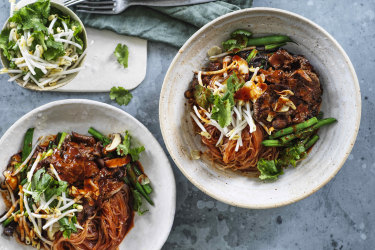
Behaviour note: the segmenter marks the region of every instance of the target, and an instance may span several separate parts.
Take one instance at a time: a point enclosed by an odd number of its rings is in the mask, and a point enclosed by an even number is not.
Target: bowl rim
[[[64,100],[53,101],[42,105],[33,109],[25,114],[21,117],[7,129],[0,139],[0,144],[2,144],[5,137],[15,129],[18,125],[31,116],[35,116],[40,112],[47,110],[56,106],[71,104],[89,105],[96,106],[108,109],[114,111],[119,112],[126,116],[131,120],[138,126],[147,133],[150,138],[154,139],[160,151],[164,152],[164,156],[167,161],[170,162],[165,152],[158,141],[152,133],[148,129],[148,128],[132,115],[121,109],[105,103],[97,101],[86,99],[62,99]],[[171,164],[170,165],[169,171],[172,179],[173,185],[169,186],[172,192],[171,213],[173,215],[168,218],[169,222],[169,229],[167,233],[161,239],[161,245],[156,247],[155,249],[161,249],[167,240],[169,236],[172,229],[176,212],[176,182],[175,178]]]
[[[353,65],[345,51],[332,35],[331,35],[322,27],[310,20],[296,13],[276,8],[262,7],[255,7],[253,8],[243,9],[226,14],[215,19],[203,26],[190,37],[179,50],[171,63],[165,76],[160,94],[159,103],[159,121],[164,142],[169,153],[174,162],[186,178],[195,186],[210,197],[227,204],[239,207],[251,209],[263,209],[274,208],[288,205],[296,202],[308,197],[320,189],[330,181],[338,172],[341,169],[349,155],[355,143],[360,124],[361,116],[361,94],[358,79]],[[163,97],[167,95],[166,79],[170,78],[172,68],[173,68],[176,62],[185,49],[189,47],[191,42],[202,35],[209,27],[225,19],[240,15],[244,15],[254,12],[264,12],[280,14],[293,17],[312,26],[324,34],[340,52],[347,62],[351,74],[354,80],[355,96],[355,100],[357,105],[356,109],[355,126],[354,132],[350,139],[350,145],[344,156],[338,164],[334,172],[327,179],[322,182],[315,188],[303,194],[285,201],[267,205],[261,204],[247,204],[235,202],[223,198],[213,193],[206,190],[204,186],[190,176],[185,169],[182,163],[180,163],[178,157],[175,156],[172,149],[176,145],[171,145],[168,140],[168,134],[166,130],[166,121],[163,120],[162,111],[163,106],[167,107],[167,103],[163,101]]]
[[[65,14],[68,14],[72,18],[80,23],[82,30],[83,42],[86,51],[88,48],[88,41],[86,29],[80,18],[69,8],[53,0],[50,0],[51,7],[57,8]],[[26,86],[23,86],[23,80],[18,79],[14,80],[20,87],[27,89],[38,91],[48,91],[56,89],[61,87],[71,82],[80,72],[79,71],[72,74],[70,79],[62,83],[58,83],[52,86],[48,86],[44,88],[41,88],[35,84],[29,85],[31,84],[26,84]],[[22,8],[36,2],[36,0],[30,0],[22,1],[16,4],[21,4]],[[8,62],[0,49],[0,58],[3,68]],[[87,55],[85,55],[81,60],[78,66],[82,66],[83,65]],[[1,30],[2,32],[9,22],[10,15],[6,21],[3,26]],[[11,77],[16,75],[13,73],[6,73]],[[28,2],[24,5],[23,2]]]

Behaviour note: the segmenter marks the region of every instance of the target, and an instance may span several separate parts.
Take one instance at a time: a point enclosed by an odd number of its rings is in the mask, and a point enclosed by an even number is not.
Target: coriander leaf
[[[229,100],[227,99],[223,101],[218,95],[215,95],[214,105],[212,109],[212,113],[211,118],[217,121],[218,121],[219,125],[224,128],[230,124],[232,120],[231,112],[232,106]]]
[[[118,145],[117,150],[117,154],[121,156],[124,156],[130,154],[133,162],[139,160],[139,154],[145,150],[144,146],[137,147],[133,148],[131,148],[131,137],[128,131],[125,131],[124,139],[122,143]]]
[[[231,33],[231,39],[228,40],[222,43],[223,48],[227,51],[231,51],[240,50],[246,47],[248,42],[248,38],[251,37],[252,33],[248,31],[239,29]]]
[[[118,62],[126,68],[128,67],[128,57],[129,55],[128,48],[125,44],[121,44],[119,43],[116,47],[114,53],[117,58]]]
[[[124,138],[122,143],[118,145],[117,149],[117,153],[122,156],[128,155],[130,150],[130,142],[131,138],[128,131],[125,131],[125,133]]]
[[[30,9],[31,8],[40,16],[44,19],[47,20],[49,16],[50,10],[50,1],[48,0],[40,0],[30,5]]]
[[[240,84],[239,80],[236,74],[234,73],[227,79],[227,83],[226,86],[227,90],[223,97],[222,98],[223,101],[228,99],[232,106],[235,104],[234,97],[235,92],[239,90],[244,84],[245,83]]]
[[[48,18],[50,11],[50,1],[39,1],[24,7],[15,12],[13,16],[9,20],[9,22],[14,22],[21,26],[23,30],[32,30],[30,29],[41,31],[48,31],[46,26]]]
[[[227,88],[230,92],[234,93],[239,90],[239,89],[243,87],[244,83],[240,83],[240,80],[234,72],[228,79],[227,82]]]
[[[74,32],[73,34],[75,41],[76,42],[81,45],[82,49],[83,47],[83,42],[81,38],[78,36],[82,33],[82,29],[83,30],[81,25],[80,25],[78,21],[73,21],[72,23],[72,27],[71,27]],[[84,49],[80,50],[77,48],[80,53],[82,53],[82,50]]]
[[[34,38],[35,43],[40,45],[42,46],[44,51],[48,50],[47,49],[47,46],[45,42],[45,36],[43,32],[39,31],[34,31],[32,35]]]
[[[48,61],[54,60],[61,56],[65,55],[65,52],[63,44],[60,42],[56,42],[52,36],[49,36],[48,40],[46,42],[47,49],[43,54],[44,58]]]
[[[233,49],[238,47],[237,42],[237,40],[233,39],[229,39],[229,40],[222,42],[222,45],[225,51],[228,51],[233,50]]]
[[[133,210],[137,212],[139,214],[137,215],[142,215],[149,210],[141,210],[142,202],[142,197],[140,193],[136,190],[132,188],[131,189],[133,196],[133,201],[134,199],[133,206]]]
[[[71,25],[71,29],[75,32],[73,34],[75,37],[82,32],[82,29],[83,31],[81,24],[80,26],[79,22],[74,20]]]
[[[252,36],[252,32],[246,30],[240,29],[238,29],[231,33],[231,37],[234,38],[238,37],[239,36],[251,37]]]
[[[39,80],[42,76],[43,78],[44,74],[39,68],[36,68],[34,69],[36,74],[33,76],[37,79],[35,80]]]
[[[277,161],[275,160],[266,160],[262,158],[258,161],[257,166],[257,167],[261,174],[259,177],[262,180],[275,180],[277,179],[279,175],[283,174],[283,172],[282,168],[277,166]]]
[[[225,51],[237,51],[242,49],[246,47],[247,46],[248,38],[244,36],[234,39],[230,39],[222,43],[222,45]]]
[[[24,22],[23,20],[23,27],[22,25],[23,30],[30,30],[32,29],[38,31],[47,31],[47,28],[43,22],[38,16],[34,15],[32,15],[27,22]]]
[[[303,145],[303,144],[298,143],[290,147],[286,148],[280,153],[279,160],[279,165],[285,167],[289,167],[287,166],[292,165],[294,167],[296,167],[297,161],[300,160],[306,155],[304,146]]]
[[[210,97],[212,96],[212,92],[207,88],[199,84],[194,88],[194,92],[193,92],[195,100],[199,106],[200,106],[206,109],[208,108],[209,104]]]
[[[68,187],[68,183],[64,181],[61,181],[53,180],[50,184],[49,188],[45,191],[45,196],[47,201],[51,199],[53,196],[54,195],[59,196],[64,192],[66,192]]]
[[[217,121],[218,121],[219,125],[224,128],[230,124],[232,120],[231,112],[233,107],[235,103],[234,98],[234,93],[244,85],[240,83],[240,82],[236,74],[232,74],[227,80],[226,87],[226,91],[222,98],[218,95],[214,95],[214,99],[213,103],[212,114],[211,118]]]
[[[60,24],[61,22],[61,25],[56,25],[57,23],[55,24],[57,27],[60,26],[61,28],[63,20],[69,29],[70,27],[74,32],[74,28],[73,30],[72,28],[74,24],[71,24],[73,23],[77,23],[75,22],[79,23],[77,21],[73,20],[72,23],[71,22],[71,17],[68,15],[61,14],[61,16],[59,13],[58,17],[58,21],[56,21]]]
[[[122,87],[112,87],[109,95],[111,100],[116,100],[116,102],[120,105],[128,105],[133,96],[130,92]]]
[[[70,220],[68,217],[64,217],[62,218],[58,221],[60,226],[60,231],[63,231],[63,234],[64,238],[70,238],[71,233],[73,232],[77,232],[77,228],[75,227],[74,223],[77,222],[76,216],[73,216]]]
[[[9,40],[9,36],[10,30],[6,29],[2,31],[0,35],[0,50],[4,51],[3,52],[3,55],[9,60],[11,60],[11,56],[10,55],[8,42]]]
[[[53,179],[49,174],[45,173],[45,169],[40,169],[33,175],[31,183],[31,188],[33,193],[32,196],[32,197],[36,203],[37,202],[40,200],[40,196],[42,193],[46,191],[50,184]]]
[[[138,161],[139,159],[139,154],[144,151],[145,151],[145,150],[144,146],[140,146],[142,147],[132,148],[131,148],[129,152],[131,156],[133,161]]]

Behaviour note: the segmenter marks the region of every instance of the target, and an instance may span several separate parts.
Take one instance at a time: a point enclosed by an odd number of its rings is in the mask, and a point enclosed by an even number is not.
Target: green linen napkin
[[[79,13],[80,18],[85,25],[100,29],[108,29],[124,35],[134,36],[153,41],[163,42],[180,48],[188,38],[201,27],[207,23],[220,16],[239,9],[251,7],[253,0],[227,0],[225,1],[218,1],[188,6],[170,7],[156,7],[134,6],[130,7],[120,14],[116,15],[110,15],[88,14]]]

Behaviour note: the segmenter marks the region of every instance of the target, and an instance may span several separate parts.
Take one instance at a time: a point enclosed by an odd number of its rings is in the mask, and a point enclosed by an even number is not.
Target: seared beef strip
[[[268,127],[273,127],[276,129],[281,129],[291,125],[305,121],[305,120],[315,116],[319,113],[321,101],[322,90],[318,76],[307,59],[302,56],[296,56],[289,54],[285,49],[280,49],[268,58],[271,66],[268,70],[261,69],[260,73],[264,74],[268,85],[268,90],[254,103],[254,115],[256,120],[261,122]],[[274,112],[273,108],[280,96],[274,91],[290,90],[295,94],[288,98],[294,103],[296,109],[291,108],[286,112]],[[268,119],[269,115],[274,116],[272,120]]]

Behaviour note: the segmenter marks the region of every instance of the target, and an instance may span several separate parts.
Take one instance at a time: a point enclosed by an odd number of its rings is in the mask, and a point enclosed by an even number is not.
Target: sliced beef
[[[288,119],[290,117],[288,116],[282,115],[278,115],[277,117],[272,120],[272,126],[276,129],[281,129],[285,127],[290,123]]]
[[[290,53],[283,49],[279,49],[279,50],[269,57],[269,62],[271,66],[275,69],[281,69],[288,72],[291,72],[298,69],[313,71],[313,68],[309,62],[305,57],[301,56],[295,56],[290,54]]]
[[[72,132],[72,136],[71,136],[72,141],[79,143],[81,142],[91,146],[95,144],[96,142],[95,138],[91,136],[82,135],[78,133],[74,132]]]
[[[50,158],[49,163],[53,164],[55,168],[59,174],[62,180],[66,181],[71,184],[80,184],[76,182],[82,182],[85,178],[89,178],[94,176],[99,173],[99,169],[95,161],[94,162],[95,157],[94,153],[95,151],[94,147],[86,146],[82,144],[79,144],[71,141],[64,144],[62,148],[62,153],[56,150]]]
[[[268,88],[258,100],[254,103],[254,113],[255,119],[262,122],[268,127],[272,126],[276,129],[281,129],[293,124],[302,122],[318,114],[320,109],[322,90],[318,76],[307,59],[302,56],[296,56],[289,54],[285,49],[280,49],[269,57],[269,62],[272,67],[267,70],[261,69],[260,73],[264,74]],[[272,108],[278,100],[279,96],[275,91],[280,91],[283,90],[290,90],[295,94],[289,97],[297,109],[294,110],[290,108],[288,112],[274,112]],[[272,112],[273,119],[269,122],[267,118],[270,112]]]

